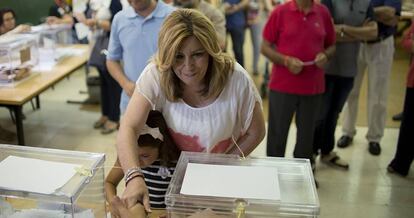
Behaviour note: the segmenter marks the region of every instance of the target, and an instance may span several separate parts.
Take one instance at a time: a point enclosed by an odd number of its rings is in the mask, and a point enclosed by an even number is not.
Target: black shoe
[[[350,144],[351,146],[351,144],[353,140],[354,139],[348,136],[344,135],[338,140],[337,145],[337,147],[341,148],[345,148],[349,146]]]
[[[369,142],[369,152],[373,155],[379,155],[381,152],[381,148],[379,143],[377,142]]]
[[[408,172],[404,172],[400,171],[395,168],[390,164],[391,165],[388,165],[387,169],[388,173],[395,174],[400,175],[398,176],[406,177],[408,174]]]
[[[401,121],[403,117],[403,113],[401,112],[402,113],[395,114],[392,118],[393,121]]]

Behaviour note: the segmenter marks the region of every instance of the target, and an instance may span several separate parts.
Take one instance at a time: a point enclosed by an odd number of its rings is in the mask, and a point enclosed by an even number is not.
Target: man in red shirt
[[[321,100],[325,87],[323,67],[335,51],[335,32],[330,13],[326,7],[311,0],[294,0],[281,5],[272,12],[265,26],[263,34],[262,53],[274,63],[269,85],[270,90],[269,99],[269,111],[267,147],[267,155],[281,157],[285,155],[286,142],[291,121],[296,112],[297,138],[293,157],[312,159],[312,145],[316,119],[319,115]]]

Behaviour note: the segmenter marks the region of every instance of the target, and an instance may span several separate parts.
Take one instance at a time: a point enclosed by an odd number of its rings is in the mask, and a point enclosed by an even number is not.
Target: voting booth
[[[318,217],[320,206],[313,175],[309,160],[301,159],[274,158],[270,157],[259,158],[249,157],[244,159],[235,155],[182,152],[178,162],[177,167],[166,194],[166,201],[168,216],[174,218],[181,218],[202,215],[202,217],[258,217]]]
[[[0,37],[0,86],[15,86],[18,82],[23,80],[27,78],[31,75],[31,68],[38,63],[38,46],[36,37],[31,35],[25,34],[11,34]]]
[[[38,217],[46,218],[50,217],[59,218],[81,218],[106,217],[105,207],[104,184],[104,171],[103,167],[105,156],[102,154],[41,148],[23,146],[5,145],[0,145],[0,217],[5,217],[12,218],[17,217],[21,218]]]

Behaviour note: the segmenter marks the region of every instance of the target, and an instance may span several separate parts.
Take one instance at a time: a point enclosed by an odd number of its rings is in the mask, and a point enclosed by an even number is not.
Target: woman
[[[265,130],[260,97],[256,88],[245,70],[228,55],[222,52],[212,23],[200,12],[190,9],[179,9],[171,14],[165,21],[160,31],[158,41],[158,51],[153,60],[144,70],[137,82],[137,86],[122,119],[119,133],[117,138],[118,154],[124,172],[139,169],[136,140],[140,130],[144,124],[150,110],[154,109],[162,112],[172,137],[178,148],[183,151],[234,153],[241,154],[233,142],[237,142],[244,155],[248,155],[260,143],[264,136]],[[129,182],[122,197],[128,208],[132,206],[141,199],[147,211],[149,211],[148,192],[143,179],[138,176]]]
[[[115,14],[123,8],[119,0],[109,0],[105,2],[95,0],[91,0],[88,5],[92,11],[91,18],[87,19],[83,16],[79,15],[77,17],[78,20],[88,26],[94,32],[95,44],[89,60],[89,65],[96,67],[100,75],[101,105],[101,117],[94,123],[93,127],[96,129],[101,129],[101,134],[108,134],[118,129],[120,113],[119,105],[122,88],[120,86],[116,81],[109,73],[105,63],[106,61],[106,57],[103,51],[107,49],[109,40],[109,32],[111,28],[111,23]]]
[[[296,119],[297,131],[296,144],[293,157],[312,159],[312,145],[316,119],[324,90],[324,66],[335,51],[335,32],[329,11],[326,7],[311,0],[293,0],[278,6],[271,14],[266,24],[263,32],[262,53],[274,63],[269,86],[270,90],[269,99],[269,119],[267,147],[267,156],[284,157],[289,128],[294,114]]]
[[[16,27],[16,16],[15,12],[11,9],[7,8],[3,8],[5,9],[0,9],[0,35],[7,34],[13,34],[18,33],[27,32],[31,30],[31,28],[29,25],[25,25],[21,24]]]

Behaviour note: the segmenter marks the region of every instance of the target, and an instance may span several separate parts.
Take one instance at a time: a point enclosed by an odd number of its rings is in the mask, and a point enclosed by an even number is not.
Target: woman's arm
[[[242,150],[245,156],[249,155],[260,143],[263,139],[265,135],[266,130],[265,129],[265,124],[262,110],[259,102],[256,102],[255,105],[253,112],[253,115],[250,126],[247,130],[246,133],[237,140],[237,143]],[[241,155],[240,152],[236,146],[234,146],[229,152],[229,153]]]
[[[125,174],[127,170],[134,168],[139,167],[137,140],[139,132],[144,125],[151,107],[150,102],[141,94],[135,88],[135,90],[129,103],[125,113],[121,119],[119,131],[117,137],[117,150],[120,163]],[[150,208],[148,191],[143,178],[139,176],[129,181],[121,198],[125,203],[128,208],[129,208],[141,201],[148,212]]]

